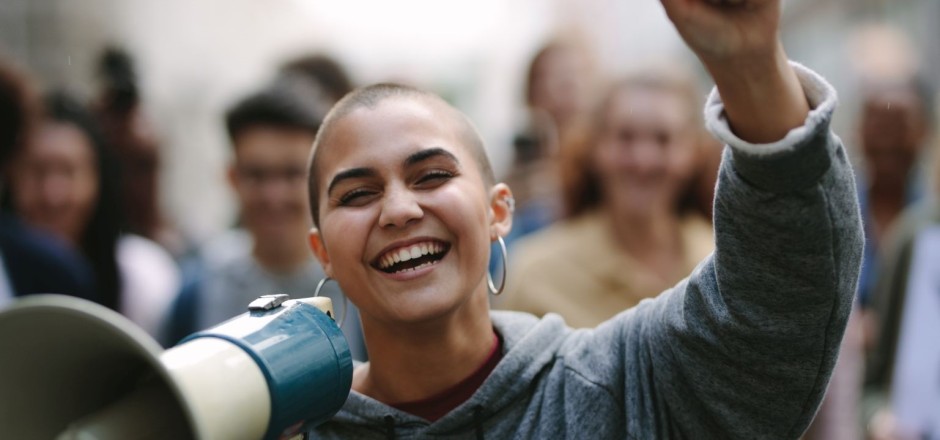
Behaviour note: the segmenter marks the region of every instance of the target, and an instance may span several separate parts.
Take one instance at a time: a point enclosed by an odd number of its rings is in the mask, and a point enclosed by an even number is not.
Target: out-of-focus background
[[[711,86],[708,77],[686,49],[656,0],[397,0],[0,0],[0,99],[4,133],[0,221],[7,230],[34,229],[55,239],[17,232],[19,248],[0,241],[0,307],[22,294],[53,291],[87,297],[120,311],[166,345],[235,314],[255,295],[275,290],[311,294],[323,272],[304,244],[309,223],[301,168],[325,110],[343,93],[343,71],[352,87],[391,80],[436,92],[476,122],[498,176],[512,185],[518,208],[509,242],[511,274],[546,284],[534,297],[510,278],[506,294],[492,305],[537,313],[562,312],[571,326],[588,327],[674,284],[712,250],[711,205],[721,148],[699,129],[702,100]],[[832,124],[854,162],[867,241],[858,297],[828,394],[807,439],[899,439],[940,437],[940,308],[930,276],[940,270],[923,233],[940,224],[936,91],[940,83],[940,0],[784,0],[782,35],[789,56],[828,78],[842,101]],[[46,252],[70,277],[39,275],[65,284],[23,284],[21,275],[41,268],[17,266],[16,249]],[[343,329],[358,360],[368,359],[356,311]],[[566,258],[621,262],[581,273]],[[32,81],[38,95],[24,99],[19,77]],[[42,116],[27,111],[51,90],[68,91],[44,98]],[[618,232],[602,225],[605,214],[621,220]],[[305,69],[321,76],[306,84],[297,83]],[[588,131],[581,123],[589,116],[605,120]],[[592,303],[592,294],[617,300]],[[338,299],[341,292],[333,285],[326,294]],[[21,75],[6,74],[12,64]]]
[[[159,128],[166,163],[161,172],[162,201],[173,220],[194,237],[205,237],[229,225],[234,212],[233,201],[222,181],[223,165],[229,151],[220,120],[224,107],[271,76],[281,61],[309,52],[326,52],[344,64],[357,84],[388,80],[407,81],[438,92],[466,111],[480,127],[498,172],[507,172],[511,156],[509,145],[520,105],[526,64],[541,44],[559,34],[576,34],[590,43],[602,68],[612,73],[629,68],[632,64],[677,53],[689,56],[659,5],[651,0],[630,1],[594,0],[436,2],[431,0],[330,2],[318,0],[280,0],[268,3],[249,0],[156,1],[136,0],[4,0],[0,5],[0,48],[25,65],[46,85],[63,85],[90,96],[95,86],[95,61],[105,45],[121,45],[137,58],[145,102]],[[929,43],[940,41],[940,4],[931,0],[788,0],[783,35],[792,58],[810,65],[831,80],[849,102],[857,65],[868,64],[891,70],[895,61],[921,64],[931,79],[940,76],[940,45]],[[861,41],[858,26],[870,23],[895,25],[906,32],[914,47],[871,47]]]

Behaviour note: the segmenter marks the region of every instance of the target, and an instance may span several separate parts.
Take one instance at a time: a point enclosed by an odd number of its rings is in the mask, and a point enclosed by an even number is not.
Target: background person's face
[[[870,97],[863,106],[861,122],[861,143],[869,172],[882,183],[906,184],[908,175],[919,153],[925,134],[924,116],[919,99],[913,92],[898,90],[890,92],[883,92]]]
[[[40,129],[13,167],[12,180],[13,202],[17,211],[27,223],[53,233],[66,241],[77,244],[94,210],[97,201],[99,184],[96,165],[90,140],[77,128],[69,124],[55,123],[45,123]]]
[[[695,160],[695,143],[694,132],[691,126],[691,111],[679,95],[668,91],[649,89],[627,89],[618,91],[611,99],[602,130],[592,157],[592,164],[599,177],[605,205],[629,216],[642,216],[654,209],[672,209],[693,171]]]
[[[231,171],[231,179],[240,204],[243,224],[257,241],[284,243],[290,240],[302,242],[310,225],[305,187],[306,163],[314,137],[306,131],[273,127],[258,126],[249,128],[238,135],[235,147],[235,162]]]
[[[532,97],[532,105],[549,113],[556,123],[563,124],[568,122],[585,107],[589,82],[586,56],[578,52],[573,48],[562,47],[550,51],[541,59],[535,67],[531,85]]]

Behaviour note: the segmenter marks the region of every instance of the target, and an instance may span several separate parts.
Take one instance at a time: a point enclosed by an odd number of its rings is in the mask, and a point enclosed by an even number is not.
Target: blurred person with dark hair
[[[918,201],[924,194],[923,174],[926,170],[917,167],[924,145],[931,135],[933,112],[933,96],[927,84],[917,76],[900,79],[870,79],[862,89],[863,96],[858,125],[858,138],[864,160],[864,170],[859,177],[860,202],[866,231],[866,246],[859,291],[859,301],[864,308],[870,305],[880,246],[899,214],[908,206]]]
[[[315,54],[294,59],[286,63],[281,69],[281,74],[289,75],[294,74],[300,75],[310,80],[325,91],[334,103],[353,90],[354,86],[343,66],[336,59],[324,54]]]
[[[93,268],[99,303],[122,313],[152,335],[157,336],[168,306],[179,289],[179,271],[171,257],[159,246],[143,237],[122,233],[118,174],[119,170],[91,114],[76,100],[63,92],[53,92],[46,98],[43,117],[34,137],[15,162],[10,177],[10,205],[27,223],[55,235],[85,256]]]
[[[587,47],[572,39],[556,39],[541,48],[532,59],[526,74],[524,97],[527,111],[524,127],[513,139],[514,158],[512,167],[505,181],[513,188],[516,207],[513,231],[505,239],[509,246],[518,238],[536,231],[554,222],[563,214],[556,158],[559,146],[586,111],[595,79],[591,56]]]
[[[101,53],[97,73],[102,84],[94,108],[104,136],[120,164],[120,198],[123,209],[122,215],[127,231],[157,241],[176,257],[185,253],[189,247],[182,235],[167,223],[161,212],[159,196],[160,146],[153,124],[144,111],[138,84],[138,75],[132,58],[127,52],[116,48],[109,48]]]
[[[940,364],[940,297],[940,283],[937,276],[940,271],[940,157],[932,150],[934,163],[930,170],[933,187],[923,199],[907,207],[878,238],[877,271],[871,280],[870,314],[874,329],[873,346],[866,365],[863,416],[871,438],[879,440],[940,437],[940,388],[936,387]],[[886,149],[872,159],[884,162],[882,174],[895,177],[901,183],[906,183],[904,170],[915,167],[922,141],[933,137],[936,122],[935,95],[924,81],[909,81],[887,90],[892,109],[884,105],[877,109],[886,119],[880,125],[869,127]],[[910,187],[895,188],[898,199],[893,207],[901,207],[910,200]],[[893,151],[886,147],[893,140],[897,145]]]
[[[312,296],[324,273],[303,239],[311,227],[305,185],[306,170],[304,166],[323,117],[333,101],[305,80],[288,76],[238,102],[226,113],[226,126],[234,154],[228,170],[228,178],[240,204],[240,220],[244,230],[231,230],[212,240],[201,251],[204,268],[199,281],[181,296],[176,306],[169,339],[178,339],[194,331],[214,325],[245,312],[249,303],[263,294],[286,293],[296,298]],[[322,293],[333,300],[338,314],[343,315],[343,307],[350,307],[343,328],[355,359],[366,359],[357,310],[346,301],[335,283],[327,283]]]
[[[611,86],[578,136],[563,144],[559,159],[566,219],[518,242],[505,298],[502,307],[543,315],[551,312],[561,314],[572,327],[593,327],[643,299],[657,295],[683,278],[714,249],[710,221],[694,209],[695,197],[692,186],[705,136],[702,126],[699,92],[691,76],[676,73],[681,69],[657,68],[630,76]]]
[[[823,439],[827,440],[854,439],[859,437],[858,413],[869,411],[858,404],[863,398],[863,385],[871,371],[866,372],[865,350],[879,340],[878,317],[871,310],[876,280],[881,276],[881,250],[895,224],[905,207],[916,203],[924,194],[922,170],[917,163],[921,156],[923,146],[930,136],[933,102],[930,90],[922,80],[913,75],[901,78],[870,76],[864,80],[857,135],[863,158],[864,172],[857,174],[860,205],[866,236],[856,307],[850,317],[836,366],[825,398],[816,418],[805,435],[806,440]],[[896,321],[891,324],[897,332]]]
[[[541,129],[552,131],[548,136],[553,136],[556,140],[564,139],[567,132],[583,114],[589,104],[589,91],[593,87],[594,71],[591,56],[587,47],[574,40],[563,40],[559,39],[551,42],[540,49],[530,63],[526,78],[525,99],[527,105],[532,113],[533,123]],[[543,143],[538,145],[536,151],[522,149],[520,156],[524,159],[548,155],[558,144]]]
[[[40,293],[54,293],[65,294],[96,300],[92,270],[83,259],[57,240],[22,223],[16,216],[4,209],[0,214],[0,307],[17,296]],[[6,200],[12,164],[23,152],[39,113],[38,99],[28,78],[0,57],[0,194]]]

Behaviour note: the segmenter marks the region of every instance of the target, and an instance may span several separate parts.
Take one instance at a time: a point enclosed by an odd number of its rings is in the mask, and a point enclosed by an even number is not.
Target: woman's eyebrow
[[[404,160],[404,166],[409,167],[424,161],[437,157],[446,157],[459,165],[460,162],[455,155],[444,149],[439,147],[435,147],[413,153]]]
[[[332,179],[328,187],[327,193],[331,193],[335,186],[345,180],[366,177],[373,177],[377,175],[377,171],[372,168],[360,167],[362,168],[354,168],[342,171],[336,174]]]
[[[457,156],[442,148],[437,147],[419,151],[408,156],[404,161],[404,166],[409,167],[430,159],[437,157],[445,157],[460,165]],[[344,180],[367,177],[373,177],[379,175],[375,169],[366,167],[361,167],[357,168],[353,168],[339,172],[332,178],[328,187],[327,193],[331,192],[335,186]]]

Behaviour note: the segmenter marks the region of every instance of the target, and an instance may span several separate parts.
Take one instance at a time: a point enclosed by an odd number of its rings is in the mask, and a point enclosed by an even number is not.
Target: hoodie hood
[[[503,339],[503,358],[483,384],[468,400],[434,423],[391,407],[355,391],[351,392],[344,406],[327,425],[350,425],[383,434],[388,438],[404,438],[420,435],[464,435],[480,437],[488,419],[505,407],[530,394],[535,379],[543,371],[549,368],[565,337],[570,331],[558,315],[550,315],[542,319],[523,313],[503,311],[491,311],[492,323]]]

